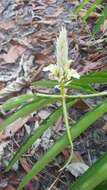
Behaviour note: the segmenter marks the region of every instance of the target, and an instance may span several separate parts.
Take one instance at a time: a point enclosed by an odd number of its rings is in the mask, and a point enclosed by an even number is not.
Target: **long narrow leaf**
[[[28,137],[24,143],[23,143],[15,154],[12,159],[9,163],[8,168],[7,166],[6,171],[10,170],[13,165],[21,156],[21,155],[27,151],[29,147],[31,147],[32,144],[43,134],[45,130],[53,125],[58,119],[62,114],[62,105],[61,107],[54,111],[47,119],[43,121],[39,127],[32,135]],[[67,106],[68,108],[72,106],[76,103],[77,100],[73,100],[75,101],[72,101],[68,103],[67,102]]]
[[[77,79],[73,80],[67,85],[65,86],[68,88],[72,88],[82,90],[89,92],[95,92],[93,88],[90,86],[88,85],[96,83],[100,84],[104,84],[107,83],[107,70],[102,70],[104,71],[99,71],[88,74],[81,76],[79,80]],[[31,84],[35,86],[46,87],[51,87],[51,88],[56,86],[58,85],[57,81],[53,80],[40,80],[42,81],[37,81]]]
[[[23,95],[12,98],[11,98],[1,105],[1,109],[4,111],[7,111],[13,109],[11,108],[16,108],[18,106],[28,102],[28,100],[33,100],[31,99],[37,98],[32,94],[26,94],[28,95]]]
[[[107,70],[103,70],[105,71],[101,71],[95,72],[81,76],[79,80],[76,79],[72,81],[71,82],[68,86],[71,85],[75,84],[75,85],[79,84],[78,85],[82,83],[85,84],[93,84],[91,83],[95,84],[94,83],[102,84],[106,84],[107,82]]]
[[[80,5],[76,7],[75,10],[76,13],[80,13],[78,12],[90,1],[88,0],[84,0],[79,4]]]
[[[93,189],[96,190],[107,190],[107,178],[106,180],[95,188]]]
[[[96,23],[93,29],[93,35],[94,35],[98,32],[99,32],[101,26],[107,18],[107,4],[102,11],[99,17],[96,22]]]
[[[27,105],[23,107],[15,113],[10,116],[3,121],[0,125],[0,130],[4,129],[4,128],[15,121],[16,119],[25,117],[32,113],[33,112],[41,108],[46,106],[47,105],[56,101],[56,99],[52,99],[54,100],[47,98],[49,99],[42,99],[38,100],[38,99],[34,101],[33,101]]]
[[[21,190],[32,178],[32,177],[36,175],[50,162],[69,144],[69,141],[66,134],[62,137],[61,137],[59,141],[54,144],[50,150],[35,164],[31,170],[24,178],[20,184],[17,190]],[[76,124],[71,129],[71,133],[73,141],[76,138],[94,122],[105,113],[107,112],[107,101],[106,101],[101,104],[101,105],[97,107],[93,110],[89,112]]]
[[[89,84],[85,84],[81,83],[77,84],[76,83],[74,84],[70,83],[72,84],[65,86],[73,89],[81,90],[89,93],[94,93],[95,91]],[[57,81],[53,80],[39,80],[41,81],[37,81],[31,84],[34,86],[36,86],[50,88],[57,86],[58,86],[58,85]]]
[[[97,162],[90,167],[81,177],[77,179],[75,183],[72,185],[71,186],[70,190],[92,190],[98,185],[102,182],[107,179],[107,153],[105,153],[101,158],[97,160]],[[103,188],[102,190],[104,190]]]
[[[86,21],[87,19],[94,10],[95,8],[96,10],[97,5],[98,5],[103,1],[101,0],[95,0],[91,5],[91,7],[87,10],[85,15],[83,16],[83,20]]]
[[[33,86],[42,87],[50,88],[54,87],[58,85],[58,82],[55,80],[38,80],[40,81],[36,81],[32,83]]]

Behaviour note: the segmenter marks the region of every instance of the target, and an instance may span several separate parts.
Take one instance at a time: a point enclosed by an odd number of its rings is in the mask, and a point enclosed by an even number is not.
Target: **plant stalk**
[[[107,96],[107,91],[103,91],[105,92],[100,92],[92,94],[82,95],[84,94],[76,95],[65,95],[65,98],[68,99],[73,99],[86,98],[92,98],[100,96]],[[63,96],[61,95],[54,95],[39,93],[34,94],[35,96],[39,97],[43,97],[46,98],[44,97],[49,98],[59,98],[59,99]]]
[[[71,148],[70,156],[67,162],[60,170],[61,171],[71,162],[73,154],[73,146],[72,137],[70,131],[69,123],[68,119],[68,115],[66,103],[66,98],[64,84],[61,84],[60,86],[60,90],[62,98],[63,113],[64,117],[65,124],[67,133],[67,135]]]

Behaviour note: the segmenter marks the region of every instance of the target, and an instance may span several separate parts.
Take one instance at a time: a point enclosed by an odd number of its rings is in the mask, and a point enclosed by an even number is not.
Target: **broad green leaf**
[[[42,108],[43,107],[47,106],[47,105],[56,101],[56,99],[48,99],[50,98],[46,99],[40,99],[42,98],[38,99],[37,97],[37,100],[33,101],[27,105],[26,105],[19,110],[17,111],[13,114],[4,120],[0,125],[0,130],[4,129],[6,127],[10,124],[12,123],[19,118],[22,118],[27,116],[33,112],[37,110]]]
[[[102,11],[98,19],[97,20],[93,30],[93,35],[94,35],[98,32],[99,32],[101,26],[107,18],[107,4]]]
[[[38,160],[36,164],[32,167],[31,171],[26,175],[20,184],[17,190],[22,190],[22,189],[33,177],[34,176],[38,174],[43,168],[57,156],[64,148],[68,146],[69,142],[67,135],[66,133],[65,135],[58,140],[48,151],[42,158]],[[100,105],[98,106],[94,109],[89,112],[72,127],[71,130],[72,139],[74,140],[76,138],[82,133],[93,123],[100,117],[105,113],[107,112],[107,101],[105,101]]]
[[[2,108],[4,112],[5,111],[11,110],[11,109],[23,104],[27,103],[28,101],[37,98],[32,94],[25,94],[27,95],[16,96],[18,97],[11,98],[1,105],[1,110]]]
[[[31,147],[32,144],[43,134],[45,130],[53,125],[58,119],[62,114],[63,113],[62,110],[62,105],[61,107],[54,111],[47,119],[42,122],[37,130],[25,140],[25,141],[20,147],[15,154],[12,159],[9,163],[8,168],[7,166],[6,171],[10,170],[11,168],[14,164],[21,156],[21,155],[27,151],[29,147]],[[75,104],[77,100],[73,100],[75,101],[69,101],[71,102],[67,103],[67,107],[69,108]]]
[[[101,0],[95,0],[91,5],[91,7],[87,10],[85,15],[83,16],[83,20],[86,21],[87,19],[94,10],[95,8],[96,10],[97,5],[98,5],[103,1]]]
[[[107,153],[105,153],[101,158],[97,160],[97,162],[90,167],[82,176],[78,178],[74,184],[72,185],[71,186],[70,190],[92,190],[102,182],[107,179]],[[102,190],[104,190],[103,188]]]

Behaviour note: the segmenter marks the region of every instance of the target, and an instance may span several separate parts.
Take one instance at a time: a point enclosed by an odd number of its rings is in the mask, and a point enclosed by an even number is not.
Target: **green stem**
[[[67,134],[68,139],[71,146],[71,151],[70,156],[67,162],[60,170],[61,171],[62,170],[71,162],[73,154],[73,144],[71,135],[70,130],[68,118],[67,106],[66,105],[65,91],[64,84],[61,84],[60,86],[60,90],[62,98],[63,112],[65,124],[66,128]]]
[[[92,98],[100,96],[106,96],[107,95],[107,91],[103,91],[105,92],[100,92],[92,94],[82,95],[84,94],[76,95],[65,95],[65,98],[70,99],[74,99],[78,98],[76,99],[83,98]],[[34,94],[38,97],[42,97],[53,98],[59,98],[59,99],[63,96],[61,95],[53,95],[47,94],[38,93]]]

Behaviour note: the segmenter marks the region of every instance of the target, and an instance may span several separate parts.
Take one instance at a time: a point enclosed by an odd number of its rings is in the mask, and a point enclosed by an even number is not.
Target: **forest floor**
[[[69,57],[74,60],[73,68],[75,68],[81,75],[85,73],[107,68],[107,43],[104,38],[106,37],[107,33],[103,34],[106,25],[103,25],[99,34],[94,40],[91,34],[92,28],[98,14],[93,15],[89,18],[87,26],[84,25],[81,19],[82,11],[80,16],[74,15],[72,13],[74,6],[78,4],[78,0],[71,1],[69,0],[16,0],[1,0],[0,3],[0,104],[1,104],[10,97],[27,93],[32,92],[32,88],[29,87],[31,83],[37,80],[44,79],[48,79],[48,75],[43,72],[43,67],[51,63],[55,63],[55,45],[56,39],[62,26],[66,26],[68,32],[69,50]],[[63,127],[63,118],[61,117],[51,131],[49,129],[42,138],[21,158],[10,172],[5,172],[4,168],[16,150],[25,139],[39,124],[39,122],[48,116],[50,112],[54,107],[54,106],[40,110],[37,114],[36,112],[30,116],[20,120],[20,119],[15,122],[4,131],[0,133],[0,190],[15,190],[24,175],[29,172],[32,166],[43,154],[51,145],[53,142],[54,137],[59,136]],[[74,161],[84,165],[82,171],[75,168],[70,171],[66,171],[58,172],[66,159],[69,155],[69,149],[64,150],[63,152],[36,177],[25,187],[25,190],[67,190],[70,183],[84,170],[98,159],[107,149],[107,115],[105,115],[100,119],[89,129],[74,142],[74,148],[76,157]],[[91,106],[101,102],[103,98],[96,98],[93,100],[78,101],[78,104],[69,112],[73,120],[76,120],[86,112]],[[97,85],[94,87],[100,91],[107,90],[107,85]],[[0,113],[0,123],[11,113]],[[54,88],[50,91],[54,93]]]

